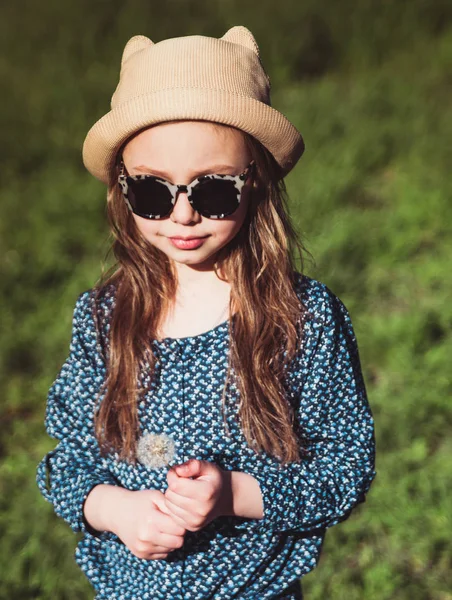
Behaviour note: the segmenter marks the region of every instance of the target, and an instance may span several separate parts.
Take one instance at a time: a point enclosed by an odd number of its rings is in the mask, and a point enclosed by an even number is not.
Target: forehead
[[[244,135],[240,130],[219,124],[202,121],[174,121],[153,126],[141,131],[128,141],[123,150],[123,156],[126,163],[147,164],[167,168],[180,163],[184,163],[193,167],[203,167],[209,164],[226,162],[239,165],[249,158]]]

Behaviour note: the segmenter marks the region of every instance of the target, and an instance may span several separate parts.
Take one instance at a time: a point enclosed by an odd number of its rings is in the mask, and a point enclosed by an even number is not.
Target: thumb
[[[166,505],[165,495],[161,492],[157,490],[152,490],[152,503],[154,508],[162,513],[171,516],[173,515]]]
[[[190,459],[190,460],[180,465],[177,465],[173,467],[176,473],[179,477],[190,478],[195,478],[203,475],[204,468],[203,467],[204,462],[196,459]]]
[[[154,497],[154,504],[161,512],[171,516],[171,513],[167,507],[166,504],[164,494]]]

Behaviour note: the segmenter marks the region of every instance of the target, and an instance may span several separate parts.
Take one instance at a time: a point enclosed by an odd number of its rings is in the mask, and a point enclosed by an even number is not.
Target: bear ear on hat
[[[241,45],[248,48],[254,52],[259,58],[259,48],[255,39],[251,32],[247,28],[243,26],[234,26],[225,33],[220,39],[233,43]]]
[[[148,37],[141,35],[136,35],[131,38],[127,43],[125,47],[122,55],[121,66],[135,53],[146,48],[155,45]]]

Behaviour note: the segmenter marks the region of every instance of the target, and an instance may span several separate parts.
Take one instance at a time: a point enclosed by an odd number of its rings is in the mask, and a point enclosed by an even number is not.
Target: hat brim
[[[136,97],[114,108],[95,123],[86,136],[82,152],[84,165],[97,178],[106,184],[110,183],[117,153],[121,146],[135,133],[149,126],[164,122],[178,120],[202,120],[216,122],[235,127],[252,135],[270,151],[280,166],[284,176],[291,170],[303,153],[304,143],[301,134],[283,114],[264,103],[249,97],[236,95],[220,90],[179,88],[167,89]]]

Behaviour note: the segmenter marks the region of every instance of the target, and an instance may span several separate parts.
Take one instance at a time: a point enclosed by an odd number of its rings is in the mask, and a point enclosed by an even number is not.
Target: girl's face
[[[233,128],[200,121],[180,121],[160,124],[142,131],[129,141],[123,151],[124,164],[129,175],[148,174],[159,176],[174,184],[188,184],[202,174],[222,174],[237,175],[245,170],[251,159],[241,132]],[[143,236],[176,263],[176,267],[200,270],[212,270],[218,251],[236,236],[246,216],[249,200],[249,193],[253,182],[250,176],[243,187],[240,205],[234,213],[223,219],[210,219],[201,215],[192,208],[185,193],[179,193],[172,212],[169,216],[158,220],[148,220],[133,214],[138,228]],[[190,242],[183,242],[179,238],[197,238]]]

